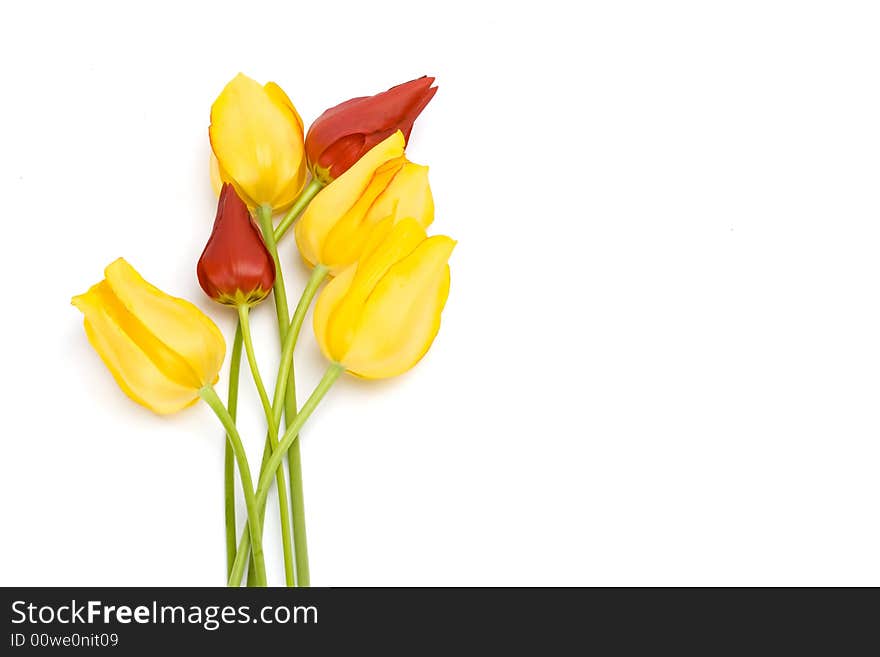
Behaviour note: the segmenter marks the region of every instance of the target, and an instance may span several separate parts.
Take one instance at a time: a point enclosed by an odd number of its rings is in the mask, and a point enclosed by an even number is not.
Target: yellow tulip
[[[428,350],[439,329],[440,317],[448,295],[450,279],[448,260],[456,242],[447,236],[426,237],[425,230],[416,219],[406,218],[399,221],[389,218],[380,223],[367,241],[360,261],[344,270],[323,289],[315,306],[314,325],[317,340],[325,356],[355,375],[372,380],[395,376],[412,368]]]
[[[404,155],[405,140],[402,133],[398,131],[369,151],[349,169],[315,196],[296,225],[295,233],[298,247],[305,260],[312,265],[322,265],[335,275],[358,260],[375,226],[389,216],[415,219],[425,229],[433,222],[434,208],[428,177],[428,167],[409,162]]]
[[[216,382],[225,356],[225,343],[221,332],[211,319],[189,302],[166,294],[147,282],[121,257],[106,267],[104,279],[84,293],[73,298],[71,303],[83,313],[85,330],[88,338],[123,391],[133,400],[159,414],[173,413],[190,405],[198,399],[200,389]]]
[[[287,207],[296,199],[304,184],[307,172],[302,121],[291,101],[280,87],[272,81],[263,86],[240,72],[223,90],[212,106],[209,133],[212,149],[217,161],[216,173],[220,180],[234,185],[238,194],[252,207],[267,206],[277,210]]]

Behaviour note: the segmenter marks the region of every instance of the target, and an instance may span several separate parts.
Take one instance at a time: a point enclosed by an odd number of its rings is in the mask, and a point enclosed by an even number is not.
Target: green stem
[[[262,472],[265,465],[271,455],[272,449],[272,443],[268,429],[266,435],[261,463],[259,472]],[[253,566],[253,559],[251,554],[248,562],[249,564],[246,583],[247,588],[256,586],[255,575],[255,570]],[[262,504],[259,509],[260,513],[261,523],[265,524],[266,505]]]
[[[321,284],[329,273],[329,269],[322,265],[317,265],[313,270],[296,308],[289,328],[282,332],[286,335],[282,345],[282,351],[272,405],[275,422],[279,426],[286,399],[287,384],[293,365],[293,353],[303,321],[309,307]],[[294,415],[296,410],[294,405]]]
[[[285,287],[272,220],[272,208],[266,204],[257,208],[256,214],[265,244],[274,262],[276,274],[273,286],[273,294],[276,312],[280,339],[283,343],[290,319]],[[263,456],[263,467],[269,457],[272,446],[272,442],[277,436],[277,430],[272,438],[267,438]],[[283,496],[287,497],[287,489],[279,481],[279,501],[282,494],[281,488],[284,487]],[[282,526],[290,526],[290,521],[285,519]],[[280,427],[280,417],[275,422],[275,427]],[[249,572],[248,580],[252,579]],[[294,205],[298,203],[298,198]]]
[[[227,564],[227,577],[229,577],[236,554],[236,542],[237,536],[235,506],[235,478],[234,474],[235,462],[235,457],[230,440],[226,439],[225,444],[224,483]],[[241,359],[242,343],[241,326],[237,325],[235,333],[230,362],[228,396],[228,412],[233,422],[236,421]]]
[[[250,369],[269,427],[269,432],[277,436],[277,425],[274,421],[271,404],[268,397],[262,378],[259,371],[253,346],[249,320],[249,305],[242,304],[237,307],[239,318],[239,325],[241,329],[244,345]]]
[[[249,307],[245,304],[238,305],[239,320],[245,349],[252,376],[254,380],[263,408],[266,417],[268,428],[267,440],[269,449],[273,452],[277,445],[278,423],[275,419],[257,363],[251,335],[249,319]],[[278,488],[283,552],[286,586],[294,587],[294,568],[291,538],[290,513],[283,466],[279,466],[276,471],[276,479]],[[260,520],[262,525],[265,514],[265,506],[260,509]]]
[[[300,441],[296,440],[288,453],[288,461],[292,507],[292,514],[297,580],[298,587],[310,587],[310,578],[302,475],[301,448]],[[285,343],[285,348],[289,343],[289,355],[286,348],[283,356],[289,356],[289,360],[282,360],[279,378],[283,368],[290,367],[289,379],[294,380],[292,356],[304,318],[321,284],[329,273],[329,269],[319,263],[314,268],[294,312]],[[288,421],[296,415],[297,411],[296,391],[291,394],[284,394],[285,412]],[[277,386],[275,403],[279,402]]]
[[[262,232],[266,246],[273,259],[276,272],[275,280],[273,288],[275,305],[279,328],[284,327],[285,330],[290,321],[289,311],[284,282],[279,259],[272,220],[272,208],[266,204],[258,207],[256,212],[260,228]],[[281,335],[282,341],[285,335]]]
[[[232,446],[239,466],[240,476],[248,514],[248,529],[245,533],[249,534],[253,554],[258,586],[266,586],[266,575],[262,542],[262,529],[255,492],[246,454],[234,421],[211,385],[207,385],[199,390],[199,395],[215,413],[227,431],[228,439]],[[250,546],[245,553],[237,553],[233,566],[233,576],[239,563],[244,563],[245,554],[250,550]],[[269,482],[263,495],[264,500],[272,478],[269,470]],[[265,479],[261,476],[261,482]]]
[[[292,363],[292,353],[300,327],[311,300],[327,273],[325,268],[319,267],[314,270],[304,293],[310,295],[302,308],[303,298],[297,308],[299,318],[294,318],[295,333],[289,347],[289,352],[285,349],[290,320],[286,292],[277,251],[277,243],[300,214],[324,185],[314,178],[304,189],[274,231],[271,220],[271,209],[263,205],[258,212],[260,226],[267,247],[276,265],[276,281],[274,289],[279,335],[282,346],[282,367],[286,370],[284,375],[279,377],[276,386],[273,408],[276,418],[276,425],[280,426],[281,398],[284,398],[284,412],[289,423],[296,414],[296,398],[295,379]],[[290,494],[293,505],[294,545],[296,564],[296,580],[298,586],[309,586],[309,573],[302,482],[301,449],[297,440],[288,455],[288,462],[291,474]]]
[[[296,219],[319,191],[323,188],[324,184],[318,180],[313,178],[303,190],[285,215],[274,230],[274,239],[277,244]]]
[[[274,451],[261,474],[255,495],[255,503],[257,507],[265,503],[272,481],[272,473],[281,463],[284,455],[296,441],[297,436],[302,427],[334,383],[344,371],[344,367],[338,363],[332,363],[328,367],[320,381],[296,417],[292,419],[279,443],[278,448]],[[239,586],[242,578],[246,561],[246,555],[254,538],[249,532],[243,532],[234,564],[229,579],[229,586]]]

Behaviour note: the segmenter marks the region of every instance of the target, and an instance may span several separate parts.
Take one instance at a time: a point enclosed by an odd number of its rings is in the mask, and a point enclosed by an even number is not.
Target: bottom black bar
[[[337,650],[359,648],[382,654],[420,655],[445,650],[452,654],[482,649],[494,654],[501,648],[516,649],[516,654],[574,654],[594,647],[613,654],[663,648],[713,653],[718,649],[744,649],[761,654],[806,645],[812,650],[850,655],[850,648],[876,646],[876,637],[869,635],[877,611],[877,591],[867,589],[516,589],[409,588],[355,589],[85,588],[1,588],[5,634],[0,641],[0,653],[9,655],[38,650],[100,650],[118,654],[138,654],[147,650],[187,649],[232,651],[241,649],[278,647],[288,654],[337,654]]]

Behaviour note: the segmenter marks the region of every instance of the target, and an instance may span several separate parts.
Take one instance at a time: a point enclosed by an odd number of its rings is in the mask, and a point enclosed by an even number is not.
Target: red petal
[[[436,93],[437,88],[431,86],[436,78],[425,76],[396,86],[374,96],[353,98],[325,111],[311,126],[306,137],[306,152],[313,169],[317,168],[329,170],[334,178],[349,168],[370,148],[399,129],[408,140],[415,120]],[[361,139],[360,150],[354,146]]]
[[[201,288],[213,299],[225,304],[253,303],[265,297],[272,288],[275,278],[274,261],[266,248],[260,231],[251,218],[246,205],[238,195],[231,184],[225,183],[222,188],[213,230],[197,265],[197,273]]]

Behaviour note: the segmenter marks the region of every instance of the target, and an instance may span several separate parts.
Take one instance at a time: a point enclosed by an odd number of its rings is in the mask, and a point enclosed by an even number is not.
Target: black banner
[[[874,590],[762,589],[360,589],[2,588],[4,630],[2,654],[48,650],[66,650],[134,654],[142,651],[187,649],[232,651],[241,649],[275,647],[293,652],[308,648],[307,654],[332,654],[358,647],[382,654],[419,655],[439,649],[466,653],[479,648],[492,651],[505,647],[538,654],[572,654],[591,647],[603,647],[615,654],[660,647],[714,652],[718,648],[737,648],[757,652],[789,650],[797,644],[836,654],[861,654],[867,645],[876,649],[877,638],[869,634],[877,615],[877,596]]]

